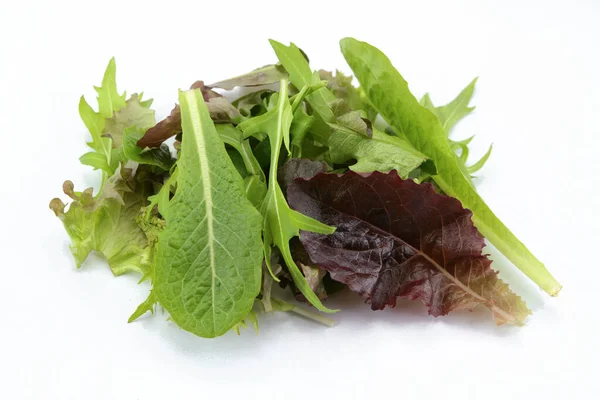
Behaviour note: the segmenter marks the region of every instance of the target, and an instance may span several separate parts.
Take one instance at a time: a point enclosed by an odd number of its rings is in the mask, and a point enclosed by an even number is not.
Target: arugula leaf
[[[314,85],[305,86],[296,94],[289,99],[292,104],[293,119],[290,128],[290,133],[292,148],[292,157],[302,157],[302,154],[305,149],[305,142],[310,140],[308,134],[312,131],[313,135],[324,138],[329,136],[329,129],[326,125],[320,126],[317,123],[316,130],[313,130],[317,116],[307,114],[307,108],[304,100],[308,96],[325,86],[325,82],[320,82]]]
[[[154,292],[158,300],[180,327],[202,337],[215,337],[223,334],[240,322],[250,311],[260,289],[262,253],[260,215],[244,195],[241,178],[235,169],[213,124],[200,89],[180,93],[181,112],[183,135],[180,157],[177,163],[177,189],[173,198],[164,209],[166,228],[159,236],[155,267]]]
[[[430,184],[417,184],[411,180],[403,180],[394,172],[384,174],[377,172],[362,175],[350,172],[343,175],[321,174],[308,180],[296,180],[288,188],[288,199],[294,209],[337,227],[336,233],[328,236],[302,231],[300,238],[313,262],[330,272],[332,278],[349,285],[350,289],[366,297],[374,310],[395,305],[397,296],[412,299],[419,299],[428,307],[430,315],[439,316],[455,310],[468,309],[483,305],[491,309],[499,324],[508,323],[520,325],[530,313],[524,302],[501,281],[491,267],[491,260],[481,252],[486,244],[471,222],[471,212],[463,208],[457,199],[435,193]]]
[[[412,145],[397,137],[388,135],[376,129],[372,133],[373,137],[369,138],[358,133],[345,130],[334,129],[330,141],[330,153],[332,162],[341,164],[355,158],[358,162],[349,166],[350,170],[357,172],[371,172],[376,171],[385,172],[396,170],[402,178],[406,178],[410,173],[421,165],[428,157],[414,149]]]
[[[288,46],[274,40],[269,40],[280,62],[288,73],[290,81],[296,88],[300,89],[306,86],[316,85],[321,82],[318,72],[312,72],[307,60],[297,46],[293,43]],[[321,133],[318,138],[323,144],[327,144],[329,130],[324,123],[332,123],[336,120],[328,104],[336,98],[327,88],[324,87],[307,96],[307,100],[316,114],[320,117],[315,123],[317,124],[315,131]]]
[[[459,199],[465,207],[473,211],[473,221],[478,228],[490,241],[497,248],[522,271],[550,295],[556,295],[562,287],[547,270],[544,266],[506,226],[499,220],[473,188],[470,181],[461,168],[454,153],[447,140],[446,134],[438,118],[419,103],[410,92],[406,82],[385,55],[375,47],[352,38],[345,38],[340,42],[343,55],[355,74],[371,103],[393,128],[405,136],[414,147],[435,162],[437,174],[432,178],[444,192]]]
[[[136,221],[141,208],[147,203],[146,199],[151,190],[148,184],[135,179],[132,170],[122,167],[115,175],[108,179],[101,194],[94,199],[92,187],[80,193],[74,191],[72,182],[66,181],[63,187],[65,193],[74,200],[65,212],[66,205],[58,198],[51,200],[50,207],[61,220],[72,242],[70,247],[78,269],[93,250],[105,256],[111,269],[115,276],[130,272],[137,272],[147,276],[151,266],[153,243],[149,243],[146,235]]]
[[[292,157],[299,158],[303,156],[304,144],[307,139],[307,135],[314,124],[315,118],[307,113],[304,107],[300,106],[294,111],[292,123],[290,129],[290,133],[292,148]]]
[[[467,171],[470,175],[478,171],[482,168],[489,158],[491,154],[493,148],[493,144],[490,146],[488,150],[477,162],[470,166],[466,166]]]
[[[453,128],[460,120],[473,111],[476,107],[468,107],[474,91],[477,78],[475,78],[457,97],[445,106],[435,107],[430,98],[429,94],[425,94],[419,103],[429,110],[437,116],[443,128],[449,137]],[[459,164],[465,175],[471,180],[471,174],[481,169],[490,156],[492,149],[492,144],[484,156],[478,161],[471,166],[467,166],[466,163],[469,153],[468,144],[473,137],[462,141],[448,140],[452,149],[456,151],[460,149]]]
[[[292,109],[288,97],[288,82],[285,78],[280,83],[280,90],[277,96],[277,106],[266,113],[248,120],[239,125],[246,137],[262,132],[267,132],[271,149],[271,158],[268,182],[268,190],[262,208],[262,213],[264,217],[263,230],[264,252],[269,270],[273,275],[270,264],[272,243],[280,250],[296,286],[317,309],[326,312],[334,312],[324,306],[309,286],[293,259],[290,251],[289,240],[298,235],[300,229],[326,234],[334,231],[334,229],[304,215],[290,209],[285,199],[277,180],[277,167],[279,163],[280,150],[283,142],[289,152],[289,132],[293,116]]]
[[[233,101],[232,105],[237,108],[241,115],[248,117],[256,116],[265,113],[267,110],[270,96],[275,92],[269,89],[264,89],[253,92],[243,96]]]
[[[420,102],[423,106],[435,114],[439,119],[445,132],[449,135],[455,125],[462,119],[473,111],[476,107],[470,107],[469,104],[472,98],[477,80],[477,78],[475,78],[466,86],[456,98],[446,105],[439,107],[435,107],[432,102],[428,93],[424,95]]]

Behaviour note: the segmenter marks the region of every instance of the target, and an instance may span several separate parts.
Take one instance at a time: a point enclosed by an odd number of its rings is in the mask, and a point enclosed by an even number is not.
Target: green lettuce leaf
[[[341,71],[337,70],[334,76],[332,72],[324,70],[318,70],[321,79],[328,82],[327,86],[335,96],[338,99],[344,100],[352,110],[362,110],[365,112],[368,119],[374,121],[377,115],[376,111],[370,104],[360,89],[352,85],[353,76],[343,74]]]
[[[136,128],[143,131],[155,125],[155,112],[149,108],[153,100],[142,101],[142,95],[133,94],[119,110],[115,111],[113,115],[105,120],[104,128],[102,132],[102,137],[107,137],[112,139],[112,148],[117,149],[122,147],[124,131],[128,128]]]
[[[334,123],[329,123],[329,126],[333,129],[341,131],[355,132],[367,137],[371,138],[373,129],[371,121],[365,117],[366,115],[365,111],[352,110],[346,101],[339,98],[329,103],[329,105],[336,119]]]
[[[410,173],[421,165],[428,157],[414,149],[412,145],[397,137],[386,134],[376,129],[372,133],[373,137],[369,138],[361,134],[346,130],[334,129],[330,141],[330,153],[333,163],[341,164],[355,158],[358,162],[348,167],[354,172],[371,172],[375,171],[386,172],[395,169],[402,178],[407,178]]]
[[[166,229],[159,234],[154,275],[154,293],[162,306],[170,313],[172,319],[182,328],[202,337],[214,337],[224,334],[248,315],[260,290],[262,257],[261,216],[245,196],[241,178],[233,165],[213,124],[200,89],[179,93],[183,134],[180,157],[177,163],[177,187],[174,197],[161,209],[159,201],[159,209],[166,222]]]
[[[86,154],[80,158],[81,162],[94,168],[102,170],[102,183],[109,177],[113,175],[118,167],[119,160],[113,159],[112,142],[111,138],[103,135],[106,122],[106,119],[111,118],[115,112],[126,106],[126,94],[119,95],[117,90],[116,81],[116,65],[115,60],[113,57],[108,64],[103,77],[101,86],[95,88],[97,93],[98,113],[87,102],[83,96],[80,98],[79,107],[80,116],[91,135],[92,140],[86,144],[95,151]]]
[[[114,174],[120,163],[124,164],[129,160],[158,166],[166,170],[172,165],[172,161],[165,151],[165,149],[145,154],[131,146],[132,137],[138,138],[149,128],[155,126],[155,118],[154,111],[149,108],[153,100],[142,100],[143,94],[134,94],[126,100],[126,94],[119,95],[116,86],[116,65],[113,57],[108,64],[100,87],[95,87],[98,94],[98,113],[81,97],[79,107],[80,115],[92,137],[92,141],[87,143],[94,151],[89,152],[80,157],[80,161],[84,164],[103,171],[102,184],[110,176]]]
[[[115,175],[108,179],[101,194],[94,199],[92,187],[80,192],[75,192],[71,181],[67,181],[63,186],[64,191],[73,201],[65,212],[66,206],[59,198],[51,200],[50,207],[62,221],[72,242],[70,247],[78,269],[93,250],[106,258],[113,274],[117,276],[129,272],[137,272],[146,277],[151,268],[154,243],[150,243],[144,231],[137,222],[140,209],[147,204],[147,197],[152,189],[147,182],[140,182],[135,179],[134,173],[131,169],[121,168]]]
[[[345,38],[340,42],[343,55],[360,83],[371,103],[393,128],[406,137],[415,148],[433,160],[437,169],[437,175],[433,176],[434,181],[445,193],[460,200],[464,207],[473,211],[473,221],[482,234],[501,252],[545,291],[552,295],[557,295],[562,287],[547,270],[544,266],[500,220],[485,203],[475,190],[470,181],[461,168],[455,154],[447,140],[447,135],[439,119],[432,113],[420,104],[410,92],[407,83],[385,55],[375,47],[352,38]]]

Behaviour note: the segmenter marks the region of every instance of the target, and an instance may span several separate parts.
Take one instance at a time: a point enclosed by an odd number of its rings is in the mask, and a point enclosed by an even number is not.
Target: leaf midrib
[[[213,332],[217,332],[216,323],[216,316],[215,303],[216,305],[215,280],[216,276],[214,243],[214,228],[213,205],[209,161],[206,152],[206,145],[204,139],[204,131],[202,127],[201,117],[198,111],[198,104],[195,92],[186,92],[186,96],[190,105],[189,110],[193,128],[199,162],[201,167],[200,170],[202,178],[201,182],[206,208],[207,244],[209,249],[211,273],[211,296],[212,300],[211,304],[213,328]]]

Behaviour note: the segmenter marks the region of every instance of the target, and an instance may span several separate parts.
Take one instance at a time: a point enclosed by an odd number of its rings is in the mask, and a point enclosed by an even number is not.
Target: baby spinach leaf
[[[337,228],[333,235],[324,235],[303,231],[299,237],[314,263],[330,272],[332,278],[348,285],[350,289],[367,298],[373,310],[382,309],[386,306],[395,306],[397,297],[421,300],[428,308],[431,315],[440,316],[456,310],[473,308],[481,304],[491,309],[498,323],[522,324],[530,312],[523,301],[509,290],[508,286],[497,278],[497,274],[491,267],[491,261],[482,252],[485,242],[471,221],[471,212],[463,208],[457,199],[435,193],[430,184],[417,184],[411,180],[403,180],[394,172],[384,174],[377,172],[363,175],[350,172],[342,175],[321,174],[307,180],[295,180],[288,189],[288,198],[292,207],[298,211]]]
[[[345,38],[340,42],[342,52],[366,94],[370,102],[395,130],[404,135],[415,148],[431,159],[436,164],[437,172],[433,179],[445,193],[459,199],[465,207],[473,211],[473,220],[478,229],[489,239],[492,244],[545,291],[552,295],[557,295],[562,287],[547,270],[544,266],[500,220],[485,203],[475,190],[470,181],[459,165],[457,158],[447,140],[447,135],[437,117],[419,103],[409,91],[407,83],[385,55],[375,47],[352,38]]]
[[[264,217],[263,228],[264,252],[269,270],[273,275],[270,264],[272,243],[279,248],[296,286],[313,305],[318,309],[325,312],[333,312],[321,304],[320,300],[310,288],[305,278],[293,259],[290,251],[289,240],[298,235],[300,229],[324,234],[331,233],[334,229],[315,220],[290,209],[287,203],[277,180],[277,167],[279,163],[280,149],[284,142],[288,152],[290,148],[289,137],[289,132],[293,116],[292,109],[288,97],[288,81],[284,78],[280,83],[280,90],[277,96],[277,106],[266,113],[248,120],[239,125],[246,137],[262,132],[268,135],[271,151],[271,158],[268,182],[268,190],[262,208],[262,213]]]
[[[168,204],[163,215],[166,221],[166,228],[159,236],[155,267],[154,292],[163,307],[168,311],[175,322],[184,329],[203,337],[215,337],[223,334],[240,322],[250,311],[260,288],[262,253],[260,215],[245,196],[241,179],[227,154],[223,143],[215,129],[200,90],[180,92],[181,114],[183,133],[180,157],[177,163],[177,189],[173,198]]]

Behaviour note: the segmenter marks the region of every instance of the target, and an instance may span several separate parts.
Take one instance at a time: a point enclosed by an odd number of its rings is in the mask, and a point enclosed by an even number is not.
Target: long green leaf
[[[271,273],[270,258],[272,244],[276,245],[280,250],[295,284],[309,302],[321,311],[328,312],[334,311],[325,307],[310,287],[293,259],[290,249],[289,242],[293,237],[299,236],[299,229],[325,234],[332,234],[335,229],[297,212],[291,210],[284,196],[277,179],[277,168],[281,146],[285,142],[289,142],[290,128],[293,116],[288,96],[288,80],[283,78],[280,82],[280,91],[277,98],[277,106],[266,113],[243,122],[239,127],[247,137],[260,131],[268,134],[271,151],[270,169],[268,180],[268,190],[262,208],[264,219],[263,227],[265,260]]]
[[[299,90],[306,86],[318,85],[321,81],[318,72],[311,71],[309,64],[298,47],[293,43],[288,46],[274,40],[269,40],[279,60],[289,75],[290,82]],[[329,127],[325,124],[335,122],[335,117],[328,104],[336,98],[326,87],[322,87],[311,94],[307,96],[307,100],[319,118],[315,123],[316,125],[314,129],[315,132],[329,132]],[[328,138],[328,134],[322,134],[318,139],[326,145]]]
[[[178,173],[177,189],[174,197],[167,205],[165,214],[166,228],[159,236],[155,274],[155,294],[162,305],[182,328],[202,337],[215,337],[223,334],[240,322],[250,311],[260,288],[262,255],[261,230],[261,216],[244,195],[242,181],[226,152],[225,147],[212,122],[200,90],[180,92],[179,100],[181,107],[183,136],[180,157],[177,163]]]
[[[447,140],[445,131],[436,116],[420,104],[410,92],[407,83],[385,55],[375,47],[352,38],[345,38],[340,42],[342,52],[370,101],[373,105],[394,129],[406,136],[416,148],[435,162],[438,172],[433,178],[444,192],[459,199],[465,207],[473,211],[473,220],[478,229],[510,260],[545,291],[552,295],[556,295],[562,287],[547,270],[544,266],[506,226],[496,216],[476,192],[459,166],[457,159]]]

